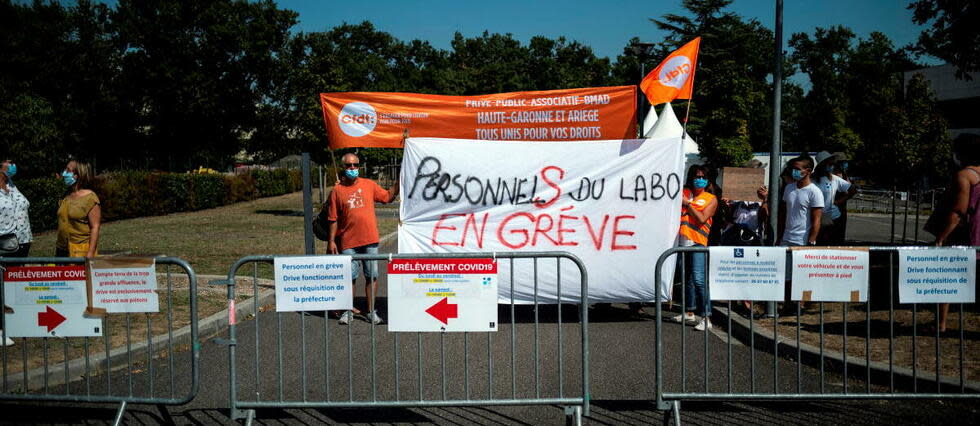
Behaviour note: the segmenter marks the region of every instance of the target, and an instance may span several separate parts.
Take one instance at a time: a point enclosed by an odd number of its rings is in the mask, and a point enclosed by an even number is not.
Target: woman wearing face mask
[[[90,189],[94,179],[91,168],[88,164],[79,162],[73,160],[68,163],[62,175],[65,184],[69,189],[69,193],[60,201],[58,211],[58,235],[56,247],[56,257],[95,257],[98,252],[98,243],[100,234],[101,216],[100,202],[98,196]]]
[[[705,189],[709,186],[707,167],[693,164],[689,169],[683,194],[681,224],[679,231],[679,242],[681,246],[707,246],[713,218],[718,206],[717,198]],[[702,252],[694,252],[685,257],[685,312],[673,318],[674,322],[689,323],[696,323],[695,329],[701,331],[713,328],[709,319],[712,310],[706,276],[706,254]]]
[[[840,203],[852,197],[856,192],[851,183],[834,174],[836,163],[836,157],[825,150],[816,155],[817,165],[814,172],[815,183],[823,194],[825,207],[822,217],[822,221],[817,241],[818,245],[839,245],[843,243],[843,239],[837,241],[832,237],[836,234],[835,230],[841,217]]]
[[[28,257],[32,240],[32,235],[28,216],[29,202],[16,187],[11,179],[17,172],[16,164],[9,160],[5,160],[0,165],[0,238],[16,241],[16,250],[9,252],[0,252],[0,257]],[[1,331],[4,327],[3,320],[4,315],[0,311],[0,335],[3,335],[3,346],[10,346],[16,343]]]
[[[30,203],[13,183],[12,178],[17,172],[17,165],[8,159],[0,163],[0,238],[12,235],[17,240],[19,249],[10,253],[0,253],[0,257],[28,257],[32,241],[32,236],[28,213]]]

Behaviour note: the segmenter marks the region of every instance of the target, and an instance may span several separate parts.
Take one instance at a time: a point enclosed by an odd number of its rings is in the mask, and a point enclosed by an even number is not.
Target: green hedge
[[[105,221],[207,209],[262,197],[282,195],[302,189],[302,176],[299,170],[276,169],[272,170],[253,170],[246,173],[231,175],[217,174],[169,173],[142,171],[119,171],[106,173],[97,177],[93,189],[100,198],[103,217]],[[33,233],[57,228],[57,210],[59,201],[67,193],[61,178],[39,178],[15,181],[18,188],[31,202],[29,214]]]

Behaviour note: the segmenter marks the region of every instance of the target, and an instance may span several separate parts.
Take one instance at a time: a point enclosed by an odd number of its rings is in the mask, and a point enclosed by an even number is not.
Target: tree
[[[121,0],[112,16],[119,33],[119,44],[123,53],[120,77],[124,92],[121,102],[135,114],[127,143],[117,147],[128,158],[146,158],[147,163],[135,165],[162,167],[170,169],[191,168],[201,164],[223,169],[229,165],[231,157],[241,149],[242,142],[260,127],[259,112],[268,101],[264,95],[280,76],[276,61],[288,37],[288,31],[296,22],[296,13],[279,9],[269,0],[253,2],[227,0],[208,2],[181,2],[170,0],[133,1]]]
[[[823,150],[834,151],[855,152],[862,147],[863,143],[859,135],[848,124],[850,105],[850,98],[847,85],[849,77],[846,73],[852,52],[850,47],[855,35],[850,29],[842,26],[836,26],[829,29],[817,28],[813,38],[804,33],[793,34],[789,43],[794,50],[791,58],[809,78],[812,86],[803,101],[804,109],[809,113],[801,116],[798,124],[800,129],[800,144],[804,151]]]
[[[910,184],[925,176],[938,177],[945,174],[950,153],[950,143],[946,121],[936,105],[936,98],[922,74],[915,74],[907,83],[902,101],[886,109],[882,115],[886,137],[884,142],[875,156],[883,160],[873,163],[885,170],[899,183]]]
[[[0,129],[0,152],[6,151],[13,159],[21,159],[25,176],[48,174],[60,169],[69,157],[92,158],[100,147],[108,144],[87,143],[91,141],[105,142],[113,140],[119,129],[119,108],[115,100],[114,85],[115,67],[118,63],[106,6],[83,0],[68,8],[56,3],[36,2],[30,5],[14,4],[8,1],[0,2],[0,112],[4,117]]]
[[[971,80],[970,72],[980,71],[980,8],[974,0],[915,0],[907,8],[913,10],[913,22],[920,25],[931,23],[931,28],[922,31],[914,48],[917,52],[927,54],[941,59],[957,67],[956,78]]]
[[[742,164],[750,158],[753,150],[765,147],[771,139],[771,84],[767,79],[771,73],[773,60],[772,49],[774,35],[756,20],[746,20],[732,12],[724,11],[732,0],[686,0],[682,3],[689,16],[670,14],[651,20],[657,27],[668,32],[666,40],[660,44],[655,58],[662,58],[683,44],[698,36],[702,38],[691,111],[689,130],[698,142],[702,153],[715,166]],[[785,75],[792,75],[792,68],[787,66]],[[679,116],[684,116],[684,111],[676,111]]]

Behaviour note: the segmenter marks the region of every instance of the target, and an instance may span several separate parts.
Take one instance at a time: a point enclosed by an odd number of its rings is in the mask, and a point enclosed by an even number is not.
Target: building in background
[[[961,133],[980,133],[980,75],[971,74],[972,80],[957,79],[955,75],[956,68],[949,64],[942,65],[905,72],[903,76],[903,81],[906,85],[915,74],[922,74],[935,94],[940,108],[948,121],[950,136],[954,138]]]

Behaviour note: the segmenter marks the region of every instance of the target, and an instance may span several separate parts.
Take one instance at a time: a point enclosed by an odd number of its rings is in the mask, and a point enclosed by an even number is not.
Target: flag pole
[[[691,99],[688,99],[685,116],[683,122],[683,128],[682,141],[686,140],[686,134],[687,134],[686,130],[688,122],[690,110],[690,108],[692,101]],[[693,93],[692,96],[693,98]]]

